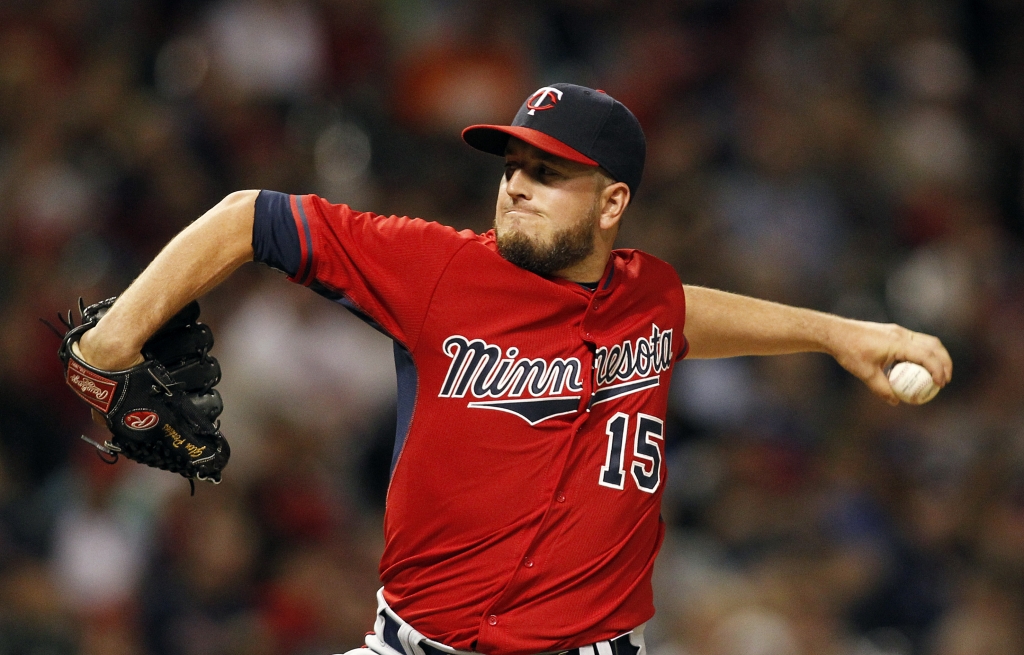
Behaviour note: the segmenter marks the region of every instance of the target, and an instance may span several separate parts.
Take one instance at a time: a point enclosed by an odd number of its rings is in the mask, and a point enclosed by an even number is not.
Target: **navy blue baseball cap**
[[[638,120],[623,104],[602,91],[567,83],[560,83],[540,88],[528,97],[509,126],[489,125],[474,125],[463,129],[462,137],[471,147],[503,157],[508,140],[513,136],[541,150],[578,163],[602,167],[617,181],[625,182],[634,196],[642,176],[646,152],[645,138]]]

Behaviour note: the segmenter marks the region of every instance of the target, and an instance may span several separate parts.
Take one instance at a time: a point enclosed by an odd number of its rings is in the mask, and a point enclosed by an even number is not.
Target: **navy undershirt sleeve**
[[[297,227],[291,210],[290,195],[273,191],[261,190],[256,200],[252,240],[255,261],[262,262],[291,276],[297,273],[301,260],[301,251]]]

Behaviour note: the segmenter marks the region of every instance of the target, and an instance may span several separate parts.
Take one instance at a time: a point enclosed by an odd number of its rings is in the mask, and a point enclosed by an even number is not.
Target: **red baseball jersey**
[[[362,315],[394,339],[398,382],[398,431],[384,522],[385,546],[380,568],[386,601],[401,617],[426,636],[458,649],[500,655],[559,651],[617,637],[653,616],[651,573],[664,533],[659,504],[665,483],[664,422],[673,364],[686,354],[684,292],[671,266],[637,250],[615,250],[595,290],[568,280],[538,276],[509,263],[498,254],[493,231],[480,235],[417,219],[361,213],[314,196],[289,196],[264,190],[257,200],[253,242],[256,257]]]

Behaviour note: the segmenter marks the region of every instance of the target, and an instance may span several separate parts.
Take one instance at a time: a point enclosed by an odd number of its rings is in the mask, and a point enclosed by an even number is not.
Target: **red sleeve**
[[[685,286],[680,282],[680,286],[682,290],[682,298],[681,315],[680,324],[684,327],[680,332],[683,336],[683,346],[675,360],[677,361],[681,361],[689,354],[690,344],[685,335],[686,300],[685,291]]]
[[[435,287],[448,264],[461,247],[478,238],[471,231],[458,232],[451,228],[423,220],[353,211],[346,205],[330,203],[314,195],[290,197],[291,208],[300,242],[300,262],[296,273],[290,280],[336,295],[373,320],[386,332],[410,350],[414,348]]]

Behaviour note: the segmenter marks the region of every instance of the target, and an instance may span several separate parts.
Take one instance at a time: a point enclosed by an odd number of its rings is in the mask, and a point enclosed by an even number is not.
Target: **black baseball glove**
[[[113,437],[102,445],[84,438],[112,458],[111,464],[121,455],[147,465],[181,474],[188,479],[194,493],[194,479],[219,483],[230,453],[228,443],[220,432],[217,417],[223,409],[221,397],[213,387],[220,381],[221,373],[218,361],[208,354],[213,344],[212,330],[198,321],[200,311],[198,303],[193,301],[162,326],[142,347],[144,362],[123,371],[108,371],[95,368],[81,359],[77,344],[83,333],[95,326],[114,302],[115,297],[86,307],[79,301],[82,323],[75,327],[70,312],[65,322],[66,328],[58,354],[63,364],[67,383],[77,395],[103,416]]]

